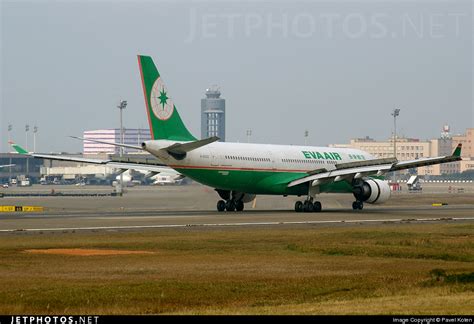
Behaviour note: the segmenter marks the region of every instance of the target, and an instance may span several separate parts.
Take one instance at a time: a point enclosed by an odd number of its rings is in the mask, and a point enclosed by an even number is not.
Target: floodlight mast
[[[394,140],[393,138],[394,144],[394,157],[397,158],[396,141],[397,137],[396,126],[396,117],[399,116],[400,112],[400,109],[397,108],[396,110],[395,108],[391,114],[394,118]]]
[[[123,111],[126,107],[127,105],[127,101],[122,99],[117,107],[120,111],[120,140],[121,144],[124,144],[124,140],[123,121],[123,116],[122,118]],[[121,172],[120,177],[120,183],[118,187],[119,189],[120,194],[122,194],[123,190],[123,172]],[[122,160],[123,154],[123,147],[121,146],[119,151],[121,160]]]

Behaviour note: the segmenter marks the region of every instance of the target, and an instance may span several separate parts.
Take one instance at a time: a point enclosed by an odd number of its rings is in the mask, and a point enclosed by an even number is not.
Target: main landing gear
[[[362,210],[363,208],[363,202],[358,200],[357,200],[353,202],[352,205],[353,210]]]
[[[319,188],[319,186],[315,186],[309,185],[307,199],[303,202],[298,200],[295,204],[295,211],[298,212],[321,212],[322,208],[321,203],[322,202],[316,201],[313,202],[313,200],[316,196],[316,195],[320,193]]]
[[[219,212],[228,211],[243,211],[244,207],[244,203],[240,200],[229,199],[228,201],[220,200],[217,203],[217,209]]]
[[[215,189],[219,195],[221,199],[217,203],[217,210],[220,212],[226,211],[230,212],[235,211],[244,211],[244,201],[249,202],[245,200],[245,193],[234,192],[236,191]]]
[[[321,212],[322,208],[321,202],[317,201],[313,202],[312,198],[303,202],[298,200],[295,204],[295,211],[298,212]]]

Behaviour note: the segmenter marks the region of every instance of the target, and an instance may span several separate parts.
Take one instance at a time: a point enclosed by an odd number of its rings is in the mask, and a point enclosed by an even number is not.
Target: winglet
[[[11,141],[9,141],[9,145],[10,143],[12,147],[17,153],[24,155],[25,155],[29,154],[27,150],[26,150],[20,146]]]
[[[459,157],[461,156],[462,143],[459,143],[455,150],[454,151],[452,155],[452,156]]]

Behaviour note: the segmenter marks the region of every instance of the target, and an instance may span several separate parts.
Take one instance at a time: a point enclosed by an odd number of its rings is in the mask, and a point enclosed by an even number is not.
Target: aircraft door
[[[267,155],[270,160],[268,163],[268,167],[273,170],[276,170],[277,169],[276,162],[274,154],[273,155],[271,151],[270,152],[269,150]]]
[[[211,165],[214,166],[219,166],[219,158],[217,154],[211,153]]]

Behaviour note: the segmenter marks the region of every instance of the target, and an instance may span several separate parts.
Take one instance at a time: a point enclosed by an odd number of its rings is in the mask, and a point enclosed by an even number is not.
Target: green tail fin
[[[462,144],[460,142],[454,151],[452,155],[458,157],[462,156],[461,155]]]
[[[196,139],[188,130],[181,119],[175,105],[170,97],[157,69],[151,57],[138,55],[138,62],[140,70],[146,106],[151,134],[153,139],[162,139],[182,141],[194,141]]]
[[[14,150],[18,153],[24,155],[30,154],[25,149],[18,145],[12,142],[9,142]]]

